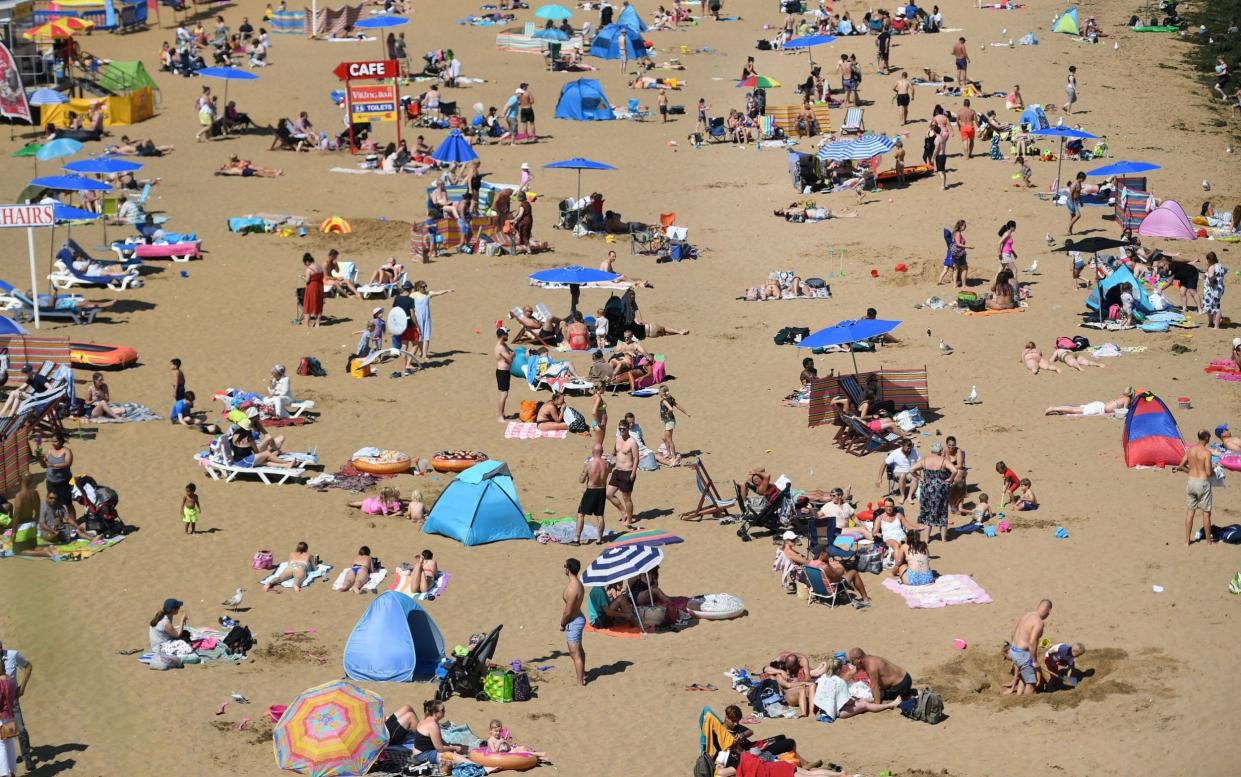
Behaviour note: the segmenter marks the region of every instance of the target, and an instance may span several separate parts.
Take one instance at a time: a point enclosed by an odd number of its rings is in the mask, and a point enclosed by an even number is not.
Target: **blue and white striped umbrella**
[[[584,570],[581,579],[584,586],[604,586],[618,583],[647,572],[659,566],[665,555],[660,547],[642,545],[608,548]]]
[[[839,161],[850,160],[854,158],[851,154],[851,140],[842,140],[825,144],[821,146],[817,154],[817,159],[828,161],[828,160]]]
[[[887,136],[879,135],[866,135],[859,138],[845,141],[838,141],[824,145],[818,153],[818,158],[822,160],[856,160],[867,159],[887,153],[895,146],[895,141]]]

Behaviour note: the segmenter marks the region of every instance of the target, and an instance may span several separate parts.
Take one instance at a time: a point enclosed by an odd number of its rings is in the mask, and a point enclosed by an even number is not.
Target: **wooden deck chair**
[[[555,343],[549,342],[545,336],[541,335],[541,330],[532,330],[520,321],[520,317],[523,312],[521,308],[515,307],[510,311],[514,320],[517,324],[518,330],[510,340],[513,344],[527,342],[540,345],[554,347]]]
[[[842,134],[861,134],[864,130],[864,109],[860,107],[854,107],[847,109],[845,118],[842,124],[841,129]]]
[[[696,508],[681,514],[680,519],[685,520],[700,520],[703,516],[722,517],[727,517],[729,509],[737,505],[737,499],[723,499],[701,459],[692,464],[695,478],[695,484],[700,496]]]
[[[901,438],[893,432],[883,436],[871,431],[858,417],[845,415],[844,419],[846,423],[855,434],[860,442],[860,445],[855,443],[850,451],[856,455],[863,456],[873,451],[893,448]]]

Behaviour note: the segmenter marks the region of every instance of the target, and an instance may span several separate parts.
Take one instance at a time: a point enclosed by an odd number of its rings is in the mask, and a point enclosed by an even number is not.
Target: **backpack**
[[[524,672],[514,674],[513,687],[513,701],[518,702],[528,701],[534,697],[534,691],[528,675]]]
[[[765,39],[759,39],[756,43],[756,48],[759,50],[766,51],[771,50],[771,42]]]
[[[693,767],[693,777],[714,777],[715,773],[715,761],[704,751],[698,756]]]
[[[322,377],[328,375],[320,362],[316,358],[309,356],[301,357],[297,370],[297,374],[301,376],[311,376]]]
[[[1090,341],[1086,337],[1079,335],[1075,335],[1072,339],[1075,344],[1074,350],[1081,351],[1085,350],[1091,347]]]
[[[223,640],[225,646],[229,654],[234,655],[240,654],[244,655],[255,646],[256,642],[249,628],[245,626],[238,625],[233,627]]]
[[[810,334],[810,330],[805,327],[784,327],[776,333],[773,339],[776,345],[794,344],[799,342]]]
[[[768,678],[760,681],[747,692],[747,699],[756,715],[763,715],[768,704],[782,701],[783,698],[779,691],[779,686],[775,680]]]
[[[912,720],[926,722],[933,725],[937,724],[944,719],[943,702],[939,694],[928,687],[924,687],[917,697],[901,705],[903,714]]]

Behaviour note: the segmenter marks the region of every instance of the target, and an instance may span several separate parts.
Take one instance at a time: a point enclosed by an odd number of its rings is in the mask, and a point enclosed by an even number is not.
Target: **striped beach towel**
[[[504,437],[510,439],[528,439],[551,438],[562,439],[567,437],[567,430],[549,431],[540,431],[536,423],[527,423],[512,421],[506,426]]]

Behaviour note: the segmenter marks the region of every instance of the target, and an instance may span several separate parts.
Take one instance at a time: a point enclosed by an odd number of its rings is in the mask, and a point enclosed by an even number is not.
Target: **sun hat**
[[[239,420],[236,425],[241,429],[245,431],[250,431],[252,427],[252,423],[248,417]]]
[[[796,540],[798,535],[794,531],[790,530],[786,530],[782,535],[782,540]]]

